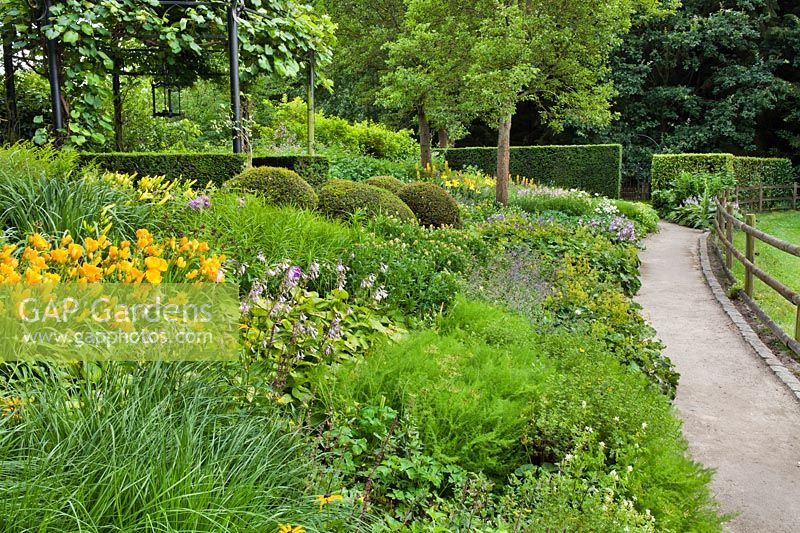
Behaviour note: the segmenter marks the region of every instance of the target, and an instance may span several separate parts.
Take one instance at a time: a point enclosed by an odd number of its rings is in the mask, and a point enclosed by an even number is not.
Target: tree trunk
[[[496,198],[496,202],[504,206],[508,204],[508,185],[510,170],[510,136],[512,115],[508,114],[501,122],[499,126],[497,160]]]
[[[424,108],[420,106],[418,109],[419,133],[419,139],[421,151],[420,156],[420,163],[422,170],[432,165],[432,156],[431,149],[432,139],[431,130],[425,114]]]
[[[450,146],[449,136],[448,132],[446,128],[440,128],[438,131],[438,148],[449,148]]]
[[[17,140],[18,123],[17,108],[17,101],[14,74],[15,70],[13,60],[13,51],[12,46],[13,38],[12,29],[3,33],[3,44],[2,42],[6,101],[7,118],[6,133],[5,140],[9,142],[13,142]]]

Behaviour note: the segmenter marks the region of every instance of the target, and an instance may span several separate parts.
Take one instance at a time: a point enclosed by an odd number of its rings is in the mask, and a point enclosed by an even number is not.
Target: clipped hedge
[[[384,189],[363,183],[344,180],[331,180],[319,191],[318,200],[318,210],[328,216],[338,218],[348,218],[357,211],[364,211],[370,218],[380,214],[394,216],[405,222],[416,223],[416,217],[409,207],[396,195]]]
[[[746,157],[725,153],[717,154],[654,154],[651,166],[651,190],[671,189],[675,179],[681,172],[699,172],[716,173],[726,171],[733,173],[737,184],[743,186],[751,186],[761,184],[776,184],[791,183],[795,181],[792,165],[790,159],[772,158]]]
[[[681,172],[690,172],[717,173],[725,171],[733,172],[733,161],[735,157],[731,154],[724,153],[722,154],[653,154],[651,166],[651,190],[662,190],[672,188],[675,179]]]
[[[779,158],[741,157],[735,157],[733,161],[733,171],[737,180],[737,184],[744,186],[751,186],[761,184],[766,184],[775,185],[788,183],[792,184],[795,180],[792,163],[789,159]]]
[[[524,176],[543,184],[567,188],[575,188],[613,198],[619,198],[621,185],[622,146],[617,144],[603,145],[539,146],[510,147],[510,172],[512,176]],[[497,163],[497,149],[493,147],[447,149],[443,154],[452,169],[461,169],[467,166],[474,166],[489,174],[495,174]]]
[[[181,178],[194,180],[201,185],[210,182],[220,185],[242,172],[246,164],[246,156],[241,154],[197,153],[160,153],[113,152],[109,153],[85,153],[80,155],[81,164],[86,165],[93,162],[101,168],[110,171],[130,174],[135,173],[141,176],[165,175],[169,179]],[[253,158],[253,167],[264,166],[287,168],[293,170],[314,187],[319,187],[328,180],[329,170],[329,162],[327,158],[320,156],[295,155],[297,156],[262,156]]]
[[[254,157],[252,163],[253,167],[258,167],[262,166],[287,168],[297,173],[309,184],[315,188],[319,188],[329,180],[330,164],[329,159],[323,156],[293,155],[291,156],[262,156]]]
[[[113,152],[111,153],[84,153],[80,155],[80,161],[82,165],[94,164],[107,171],[146,176],[164,175],[169,179],[179,179],[194,180],[199,184],[203,185],[209,182],[220,185],[237,175],[242,171],[246,163],[246,156],[239,154],[185,153],[125,153]]]
[[[275,167],[252,167],[245,170],[239,175],[226,183],[225,187],[235,190],[247,191],[262,196],[271,205],[283,206],[289,205],[310,210],[316,208],[318,199],[314,189],[294,171],[285,168]]]
[[[421,225],[428,227],[437,227],[450,226],[458,228],[462,226],[458,204],[452,196],[444,189],[436,184],[425,182],[417,182],[405,186],[399,194],[400,199],[413,211]]]

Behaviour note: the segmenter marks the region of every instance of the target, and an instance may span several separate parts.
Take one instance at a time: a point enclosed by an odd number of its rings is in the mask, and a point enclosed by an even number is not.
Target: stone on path
[[[645,240],[646,249],[642,254],[642,288],[636,299],[643,307],[643,314],[657,330],[659,338],[667,345],[666,353],[681,374],[675,405],[684,423],[684,429],[693,459],[715,470],[713,489],[724,513],[740,513],[737,517],[726,525],[726,530],[738,533],[759,533],[800,532],[800,403],[747,343],[712,294],[701,272],[698,250],[700,232],[663,222],[659,232]]]

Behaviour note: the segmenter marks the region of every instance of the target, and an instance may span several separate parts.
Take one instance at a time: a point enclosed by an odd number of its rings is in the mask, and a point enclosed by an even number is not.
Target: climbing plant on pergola
[[[310,5],[289,0],[27,0],[4,0],[5,10],[0,14],[5,40],[13,42],[16,60],[48,76],[51,91],[53,136],[56,141],[81,146],[91,141],[105,142],[114,131],[119,136],[121,117],[120,77],[125,75],[168,76],[177,83],[188,84],[196,79],[210,76],[221,69],[220,52],[226,51],[231,93],[231,111],[233,150],[238,153],[242,148],[242,123],[239,84],[260,75],[295,76],[306,67],[313,81],[313,65],[324,65],[331,60],[334,26],[328,17],[316,14]],[[108,101],[114,101],[113,112],[109,112]]]

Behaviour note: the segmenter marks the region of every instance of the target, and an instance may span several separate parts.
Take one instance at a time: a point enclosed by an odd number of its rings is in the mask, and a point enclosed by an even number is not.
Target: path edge
[[[800,401],[800,380],[789,371],[759,337],[729,298],[713,272],[709,258],[708,241],[708,233],[703,233],[698,241],[701,269],[708,286],[716,299],[743,337],[758,355],[777,377],[790,391],[796,400]]]

